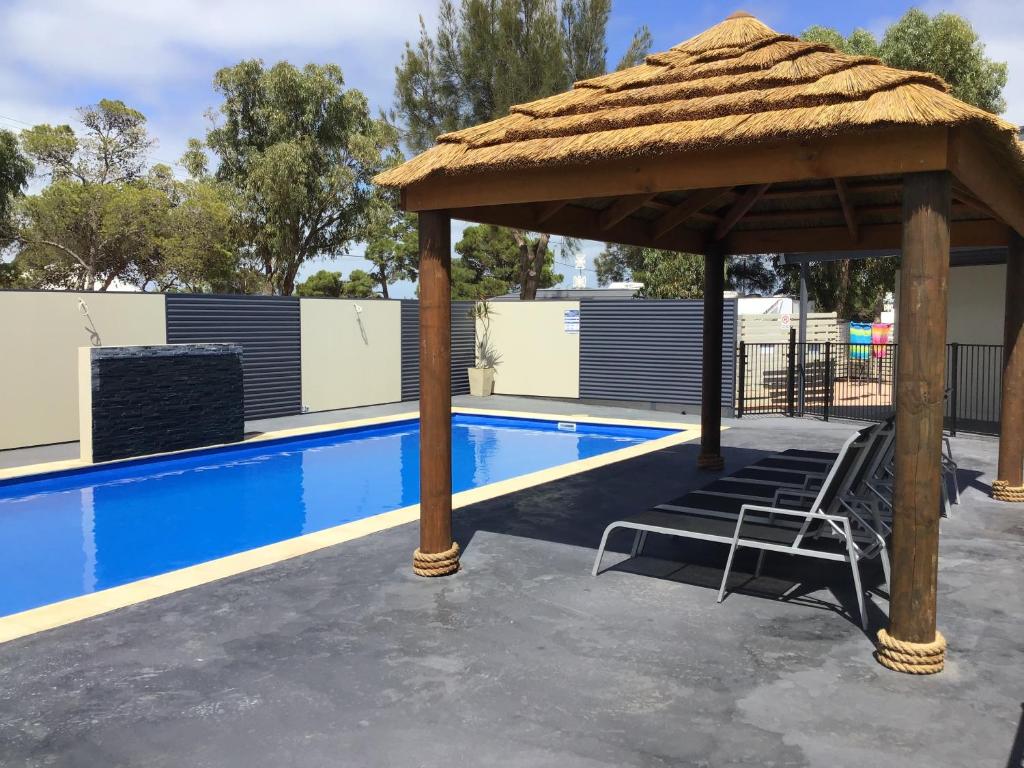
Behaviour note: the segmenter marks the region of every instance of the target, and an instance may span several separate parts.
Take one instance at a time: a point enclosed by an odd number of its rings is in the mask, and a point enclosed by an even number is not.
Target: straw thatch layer
[[[478,126],[440,136],[436,146],[400,166],[377,176],[377,183],[400,188],[434,175],[569,164],[638,156],[657,156],[709,147],[828,136],[846,132],[901,126],[942,126],[979,125],[997,142],[1020,155],[1015,126],[949,95],[947,85],[935,75],[889,68],[870,57],[847,56],[821,44],[804,42],[776,32],[748,14],[738,14],[666,52],[649,56],[641,66],[579,82],[570,91],[511,108],[510,115]]]

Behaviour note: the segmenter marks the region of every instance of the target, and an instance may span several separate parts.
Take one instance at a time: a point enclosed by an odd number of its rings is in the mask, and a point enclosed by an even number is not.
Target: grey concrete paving
[[[750,559],[739,561],[735,593],[717,606],[714,590],[725,554],[722,548],[653,540],[645,557],[623,563],[594,579],[588,574],[604,524],[708,481],[693,469],[697,446],[681,446],[457,511],[456,536],[465,548],[462,573],[430,581],[412,576],[408,560],[417,540],[416,525],[404,526],[274,566],[0,646],[0,762],[5,766],[531,766],[997,766],[1018,766],[1023,683],[1021,566],[1024,562],[1024,510],[985,498],[996,458],[994,440],[961,438],[953,446],[961,462],[964,502],[942,526],[939,621],[950,642],[947,672],[916,679],[887,671],[871,659],[872,642],[849,616],[854,601],[846,568],[769,558],[764,578],[749,582]],[[799,447],[837,448],[851,425],[767,418],[743,420],[723,435],[730,471],[771,450]],[[876,625],[885,620],[886,601],[878,594],[870,612]],[[878,586],[880,575],[869,568],[868,583]]]

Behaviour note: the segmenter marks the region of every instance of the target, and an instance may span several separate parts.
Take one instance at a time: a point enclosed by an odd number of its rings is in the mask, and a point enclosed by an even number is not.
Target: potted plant
[[[490,302],[485,297],[473,305],[470,315],[476,321],[477,339],[475,350],[475,365],[467,369],[471,395],[481,397],[489,396],[493,393],[495,373],[495,369],[500,361],[500,357],[492,345],[490,337],[490,323],[493,312]]]

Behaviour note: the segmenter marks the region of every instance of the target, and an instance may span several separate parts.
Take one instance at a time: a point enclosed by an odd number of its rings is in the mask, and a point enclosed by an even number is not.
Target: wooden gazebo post
[[[1008,245],[1005,298],[1004,350],[1000,422],[1000,437],[997,478],[992,484],[992,497],[1003,501],[1024,502],[1024,237],[1011,229]]]
[[[459,567],[459,547],[452,539],[451,458],[451,290],[450,216],[447,212],[423,211],[418,216],[420,259],[419,272],[420,374],[420,545],[413,556],[413,571],[420,576],[441,576],[456,572]]]
[[[951,175],[944,171],[905,174],[903,184],[903,223],[896,410],[895,483],[893,504],[892,569],[889,628],[878,631],[878,659],[883,665],[904,672],[928,673],[942,670],[946,642],[936,628],[938,558],[941,479],[940,465],[944,409],[945,354],[950,235]]]
[[[721,411],[724,287],[724,255],[719,247],[711,246],[705,256],[703,315],[701,427],[701,450],[697,462],[698,468],[713,471],[721,471],[724,467],[724,461],[721,455]]]

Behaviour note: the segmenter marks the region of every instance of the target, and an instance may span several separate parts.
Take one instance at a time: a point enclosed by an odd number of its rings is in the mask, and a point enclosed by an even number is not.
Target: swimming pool
[[[0,616],[121,585],[418,503],[419,425],[415,418],[394,422],[77,469],[0,482]],[[459,414],[452,417],[453,493],[468,490],[672,435],[676,430]]]

